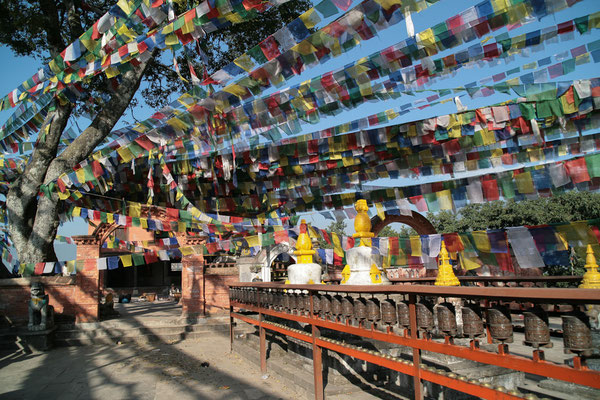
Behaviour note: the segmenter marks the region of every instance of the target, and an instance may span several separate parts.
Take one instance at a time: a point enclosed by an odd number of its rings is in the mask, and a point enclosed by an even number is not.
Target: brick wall
[[[17,325],[25,325],[28,321],[28,305],[30,297],[30,288],[32,282],[39,281],[43,283],[46,292],[49,296],[49,302],[54,308],[58,319],[74,319],[80,311],[75,301],[75,294],[77,289],[75,281],[75,277],[69,276],[43,276],[32,278],[22,278],[4,279],[0,280],[0,316],[7,319],[9,323]]]
[[[229,290],[228,285],[239,282],[239,278],[238,274],[232,275],[211,275],[207,274],[205,277],[205,291],[204,293],[206,305],[206,314],[216,314],[229,312]]]

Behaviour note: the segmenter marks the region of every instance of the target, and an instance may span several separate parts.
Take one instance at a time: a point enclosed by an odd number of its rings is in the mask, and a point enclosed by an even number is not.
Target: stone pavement
[[[107,400],[130,399],[208,399],[248,400],[271,399],[297,399],[299,395],[283,382],[271,376],[262,376],[259,369],[234,353],[229,353],[229,338],[215,335],[196,340],[188,340],[176,343],[159,343],[151,345],[126,344],[110,346],[93,346],[56,348],[47,353],[26,355],[17,353],[0,355],[0,399],[98,399]]]

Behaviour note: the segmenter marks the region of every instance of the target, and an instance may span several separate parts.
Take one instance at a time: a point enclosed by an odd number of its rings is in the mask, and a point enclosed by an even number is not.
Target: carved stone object
[[[29,318],[28,329],[31,331],[43,331],[52,328],[54,325],[54,308],[49,303],[48,295],[45,294],[42,282],[33,282],[30,289],[31,297],[29,304]]]

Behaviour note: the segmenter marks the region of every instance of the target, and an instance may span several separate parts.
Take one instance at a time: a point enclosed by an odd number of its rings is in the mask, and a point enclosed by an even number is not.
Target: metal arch
[[[407,225],[414,229],[420,235],[428,235],[437,233],[435,228],[428,219],[418,212],[412,211],[412,216],[400,215],[394,215],[385,213],[385,220],[382,221],[377,215],[371,219],[372,231],[376,237],[384,227],[392,223],[399,223]]]

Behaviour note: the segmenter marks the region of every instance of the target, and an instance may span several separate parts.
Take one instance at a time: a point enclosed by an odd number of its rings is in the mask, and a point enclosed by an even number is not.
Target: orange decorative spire
[[[296,245],[296,249],[294,253],[298,258],[297,264],[306,264],[313,263],[313,256],[316,252],[312,248],[312,243],[310,238],[307,232],[307,227],[306,223],[304,219],[301,219],[300,232]]]

